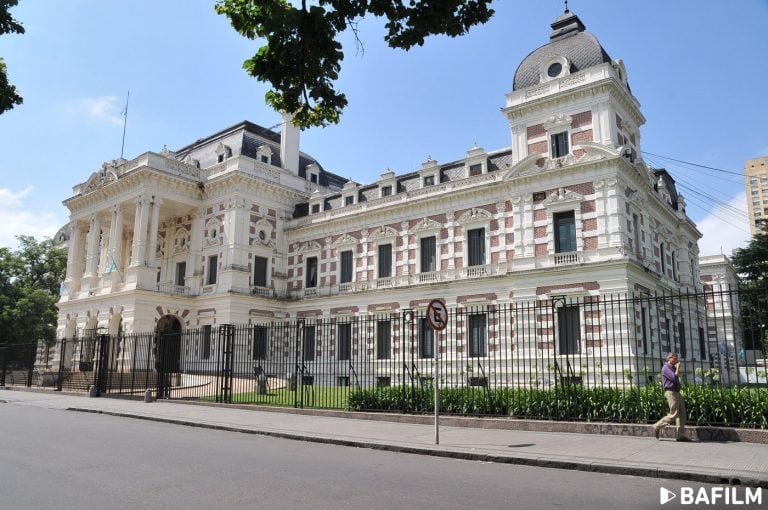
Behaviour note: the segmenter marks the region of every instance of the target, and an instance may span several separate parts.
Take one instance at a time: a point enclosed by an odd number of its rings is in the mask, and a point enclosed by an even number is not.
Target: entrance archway
[[[156,355],[156,367],[159,372],[172,373],[179,372],[180,364],[180,352],[182,324],[177,317],[171,315],[167,315],[160,318],[157,324],[156,333],[157,350]]]

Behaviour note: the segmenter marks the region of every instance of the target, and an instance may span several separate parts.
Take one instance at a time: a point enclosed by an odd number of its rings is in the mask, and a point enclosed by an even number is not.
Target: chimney
[[[298,175],[299,165],[299,140],[300,130],[292,124],[293,115],[286,113],[282,113],[283,122],[281,132],[281,144],[280,155],[283,168],[291,171],[294,175]]]

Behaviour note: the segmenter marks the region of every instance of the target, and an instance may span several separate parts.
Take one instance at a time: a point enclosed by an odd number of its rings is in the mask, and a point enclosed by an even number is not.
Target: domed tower
[[[585,30],[585,26],[578,16],[567,10],[551,24],[552,31],[549,42],[530,53],[519,65],[514,76],[513,91],[506,95],[506,107],[502,110],[510,123],[514,164],[536,153],[552,159],[564,157],[579,150],[580,145],[597,144],[624,151],[633,161],[640,152],[639,127],[646,121],[640,111],[640,105],[631,92],[622,60],[612,60],[595,36]]]

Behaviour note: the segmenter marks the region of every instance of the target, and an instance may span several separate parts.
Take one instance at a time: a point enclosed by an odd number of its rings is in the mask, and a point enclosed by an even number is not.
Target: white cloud
[[[700,255],[705,256],[723,253],[730,256],[733,249],[746,246],[749,242],[751,236],[749,222],[747,218],[746,193],[741,192],[729,201],[728,206],[742,211],[744,215],[738,215],[722,206],[717,206],[702,220],[697,223],[698,228],[704,236],[699,240]]]
[[[54,213],[36,210],[33,205],[25,203],[33,190],[32,186],[21,190],[13,190],[6,188],[0,188],[0,246],[13,248],[18,248],[17,235],[33,235],[37,240],[41,240],[45,237],[53,237],[60,227],[64,224]]]
[[[93,121],[106,123],[110,125],[118,127],[123,125],[123,118],[121,114],[122,109],[122,105],[118,102],[118,98],[114,96],[102,96],[104,97],[86,98],[81,99],[69,107],[70,111],[76,114],[84,115]]]

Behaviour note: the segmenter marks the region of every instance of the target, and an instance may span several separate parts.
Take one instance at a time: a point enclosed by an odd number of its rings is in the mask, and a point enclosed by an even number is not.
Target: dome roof
[[[513,91],[541,83],[542,66],[548,61],[556,57],[564,57],[570,64],[569,72],[573,73],[598,64],[611,62],[611,59],[594,35],[585,31],[585,26],[577,16],[569,11],[567,11],[551,24],[553,30],[550,36],[550,42],[531,52],[521,63],[515,73]]]

